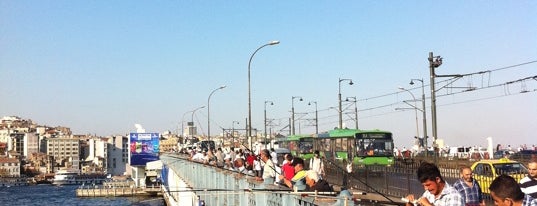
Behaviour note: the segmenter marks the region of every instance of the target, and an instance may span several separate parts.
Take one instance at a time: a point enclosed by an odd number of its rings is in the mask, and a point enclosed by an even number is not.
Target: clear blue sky
[[[248,114],[247,71],[249,57],[258,47],[272,40],[280,40],[281,44],[264,48],[255,55],[251,66],[253,126],[263,131],[264,100],[271,100],[275,105],[267,107],[268,118],[275,118],[274,132],[283,128],[290,117],[292,96],[303,96],[304,102],[295,100],[295,109],[298,114],[296,119],[312,119],[316,107],[306,105],[310,101],[318,101],[320,131],[325,131],[338,125],[337,110],[328,108],[338,105],[338,78],[350,78],[356,83],[352,86],[342,82],[342,97],[358,97],[360,129],[387,129],[395,134],[397,145],[410,146],[416,133],[415,114],[413,110],[395,110],[407,106],[401,101],[413,99],[407,92],[398,93],[398,87],[415,88],[407,83],[413,78],[423,78],[429,86],[428,52],[444,57],[444,64],[436,70],[438,74],[463,74],[495,69],[537,60],[537,1],[350,1],[343,2],[319,1],[282,1],[276,2],[242,1],[0,1],[0,116],[16,115],[46,125],[71,127],[75,134],[95,134],[104,136],[135,131],[134,123],[140,123],[150,132],[177,131],[182,121],[190,121],[192,109],[206,104],[210,92],[223,84],[228,87],[214,93],[210,100],[211,134],[219,134],[222,128],[232,128],[232,121],[241,121],[235,128],[244,128]],[[493,137],[495,143],[518,145],[535,143],[535,129],[537,125],[537,81],[532,80],[462,93],[450,86],[462,87],[473,86],[482,88],[537,75],[537,62],[481,75],[468,76],[438,91],[438,135],[449,145],[485,145],[485,137]],[[197,111],[194,120],[207,134],[207,109]],[[315,128],[306,121],[297,121],[297,133],[313,133]],[[430,88],[426,87],[428,129],[431,136]],[[355,127],[351,115],[344,115],[346,127]],[[416,98],[421,98],[421,89],[411,89]],[[344,103],[345,113],[353,111],[354,106]],[[419,113],[419,131],[422,136],[421,112]],[[441,82],[449,78],[436,78]],[[520,95],[521,90],[531,91]]]

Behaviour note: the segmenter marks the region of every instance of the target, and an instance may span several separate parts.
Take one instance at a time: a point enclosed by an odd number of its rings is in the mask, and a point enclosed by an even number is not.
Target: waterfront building
[[[80,139],[81,160],[82,173],[93,173],[98,172],[105,173],[108,166],[108,145],[107,138],[93,137],[86,138],[86,136],[76,136],[76,139]]]
[[[115,135],[117,136],[107,137],[108,147],[108,162],[107,173],[114,175],[124,175],[131,171],[129,164],[128,165],[129,159],[129,140],[127,136]]]
[[[19,177],[20,175],[20,161],[16,158],[10,158],[0,157],[0,176],[5,177]]]
[[[80,152],[80,144],[79,139],[71,138],[67,136],[56,138],[51,138],[47,139],[47,155],[53,157],[54,161],[53,160],[54,165],[73,169],[80,170],[79,166],[80,158],[79,156]]]

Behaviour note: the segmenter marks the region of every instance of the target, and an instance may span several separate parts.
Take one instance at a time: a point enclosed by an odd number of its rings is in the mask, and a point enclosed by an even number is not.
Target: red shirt
[[[254,163],[254,161],[256,157],[256,156],[251,154],[246,158],[246,162],[247,161],[249,165],[253,165]]]
[[[291,180],[294,176],[295,175],[294,166],[291,166],[291,162],[290,162],[286,163],[286,164],[282,166],[282,172],[285,178],[289,180]]]

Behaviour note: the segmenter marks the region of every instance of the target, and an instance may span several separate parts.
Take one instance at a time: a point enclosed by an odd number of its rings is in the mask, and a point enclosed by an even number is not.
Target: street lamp
[[[349,85],[353,85],[354,84],[352,80],[353,79],[343,79],[339,78],[339,86],[338,93],[339,111],[339,126],[338,124],[339,129],[342,129],[343,125],[342,114],[342,108],[341,91],[341,82],[344,81],[349,81]]]
[[[422,91],[422,110],[423,119],[423,133],[424,143],[426,151],[426,154],[424,155],[428,156],[428,146],[427,139],[428,139],[427,134],[427,130],[426,111],[426,106],[424,88],[424,83],[423,79],[411,79],[410,85],[412,85],[414,84],[413,80],[422,82],[421,83]]]
[[[235,134],[234,131],[235,133],[234,128],[235,123],[238,124],[240,123],[237,121],[232,121],[232,140],[231,147],[235,147],[234,134]]]
[[[272,41],[270,42],[265,44],[256,49],[252,54],[249,60],[248,67],[248,120],[247,131],[247,135],[249,139],[250,144],[250,148],[252,148],[251,135],[252,124],[251,121],[252,117],[251,116],[251,87],[250,89],[251,81],[250,73],[251,69],[251,62],[255,54],[261,49],[266,46],[268,46],[275,45],[281,43],[278,41]]]
[[[214,92],[216,92],[218,90],[226,88],[226,86],[224,85],[222,86],[220,86],[220,87],[213,90],[208,97],[207,104],[207,122],[208,134],[207,132],[208,136],[208,140],[212,139],[211,138],[210,133],[210,99]]]
[[[404,101],[407,105],[408,104],[414,108],[415,112],[415,117],[416,129],[417,135],[416,134],[417,139],[419,136],[419,132],[418,119],[418,115],[417,113],[418,109],[416,105],[416,99],[413,93],[406,89],[402,87],[399,87],[399,89],[407,92],[412,96],[414,103],[414,105],[410,105],[408,102]]]
[[[188,111],[183,114],[181,124],[182,129],[181,130],[181,137],[183,137],[183,140],[186,144],[186,141],[184,137],[184,119],[186,114],[193,112],[196,110],[197,110],[205,107],[203,106],[198,108],[197,108],[193,110]]]
[[[295,117],[294,106],[294,99],[299,98],[299,101],[303,101],[303,98],[299,96],[292,96],[292,120],[291,118],[292,122],[292,135],[295,135],[295,119],[294,115]]]
[[[193,135],[194,131],[194,120],[193,122],[195,112],[200,109],[205,108],[205,106],[202,106],[197,108],[193,110],[192,111],[192,115],[191,119],[192,125],[191,132],[190,132],[192,136],[193,139],[194,137],[194,133]]]
[[[314,103],[315,105],[315,120],[316,134],[319,134],[318,127],[318,111],[317,102],[315,101],[311,101],[307,104],[310,105],[312,104],[310,103]]]
[[[267,108],[267,103],[270,103],[270,105],[274,105],[275,104],[271,101],[265,101],[264,104],[264,129],[265,145],[265,149],[267,149],[267,143],[266,145],[267,141],[267,111],[266,106]]]
[[[357,102],[357,98],[355,97],[347,97],[345,101],[352,102],[354,103],[355,110],[354,114],[355,112],[355,127],[356,129],[360,128],[358,126],[358,117]]]

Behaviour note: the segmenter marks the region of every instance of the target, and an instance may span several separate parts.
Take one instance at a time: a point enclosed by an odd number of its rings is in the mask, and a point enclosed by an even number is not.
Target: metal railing
[[[164,162],[163,173],[163,188],[164,196],[173,204],[182,205],[186,203],[196,205],[202,202],[206,205],[232,205],[257,206],[255,205],[270,206],[291,205],[296,206],[331,205],[354,205],[353,199],[313,192],[297,192],[284,187],[271,184],[264,184],[254,179],[254,177],[212,166],[194,162],[177,155],[164,154],[159,157]]]

